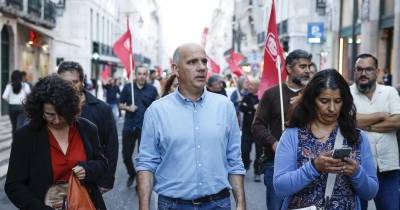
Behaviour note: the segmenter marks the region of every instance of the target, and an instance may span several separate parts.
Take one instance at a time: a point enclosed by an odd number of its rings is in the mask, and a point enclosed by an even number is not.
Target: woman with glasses
[[[356,128],[356,111],[350,90],[344,78],[334,69],[319,71],[303,90],[302,96],[297,102],[289,118],[288,127],[281,137],[275,155],[273,183],[277,194],[285,198],[283,209],[300,209],[305,208],[310,209],[341,210],[361,210],[360,199],[370,200],[378,193],[378,182],[374,162],[366,134]],[[333,152],[334,148],[339,149],[340,152]]]
[[[60,209],[65,201],[66,188],[56,188],[62,184],[68,182],[70,176],[74,174],[88,190],[92,201],[97,209],[106,209],[102,196],[97,186],[97,182],[107,169],[107,163],[101,151],[96,126],[87,120],[77,117],[80,112],[80,99],[72,84],[55,75],[51,75],[42,79],[35,85],[27,99],[24,108],[31,121],[16,132],[11,151],[8,171],[5,186],[6,193],[15,206],[21,209]],[[65,189],[58,191],[53,189]]]

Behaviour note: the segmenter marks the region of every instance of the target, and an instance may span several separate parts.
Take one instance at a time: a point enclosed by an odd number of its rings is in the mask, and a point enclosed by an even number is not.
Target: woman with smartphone
[[[334,68],[317,72],[311,81],[303,90],[302,97],[298,100],[291,113],[286,130],[281,137],[275,157],[274,172],[274,186],[277,194],[285,198],[282,209],[333,209],[338,210],[361,209],[360,199],[369,200],[375,196],[378,190],[378,184],[376,170],[366,135],[360,130],[356,129],[356,111],[348,85],[341,75]],[[352,148],[350,149],[338,149],[340,148]],[[332,155],[335,148],[335,156]]]

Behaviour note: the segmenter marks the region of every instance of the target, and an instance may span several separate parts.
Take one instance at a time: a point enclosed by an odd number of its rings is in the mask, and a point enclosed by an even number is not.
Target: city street
[[[105,194],[104,198],[108,209],[113,210],[134,210],[138,209],[138,203],[137,194],[135,190],[134,186],[127,188],[126,185],[127,178],[128,178],[125,167],[122,161],[122,157],[123,156],[119,155],[119,161],[117,167],[116,178],[115,185],[113,190]],[[266,210],[265,197],[265,188],[263,182],[259,182],[257,183],[253,181],[253,176],[252,171],[249,171],[249,175],[245,179],[245,184],[246,198],[249,210]],[[3,210],[17,210],[10,202],[4,192],[4,187],[5,177],[0,179],[0,209]],[[152,210],[156,210],[156,196],[153,192]],[[119,132],[119,139],[121,142],[121,132],[123,120],[121,119],[118,126]],[[4,136],[10,134],[5,134],[6,130],[2,128],[6,128],[11,129],[11,127],[3,126],[1,127],[4,131],[0,131],[1,134],[0,139]],[[7,123],[8,117],[4,118],[2,123]],[[121,154],[122,145],[120,141],[120,145],[119,149]],[[232,196],[231,196],[232,203],[234,200]],[[0,147],[0,151],[4,151],[1,149]],[[4,162],[0,167],[4,165]],[[10,132],[8,129],[8,133]],[[1,139],[0,144],[1,146]],[[8,162],[8,156],[7,159]]]

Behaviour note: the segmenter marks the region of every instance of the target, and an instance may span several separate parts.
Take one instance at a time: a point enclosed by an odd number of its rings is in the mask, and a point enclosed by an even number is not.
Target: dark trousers
[[[129,176],[135,176],[136,174],[132,157],[134,150],[136,142],[137,139],[138,141],[138,148],[140,144],[141,133],[141,129],[137,127],[134,131],[130,130],[124,130],[123,133],[122,140],[123,148],[122,146],[123,161],[127,169]]]
[[[23,111],[23,106],[21,105],[9,105],[9,117],[11,122],[12,128],[12,137],[14,140],[14,135],[17,129],[23,126],[25,119],[25,117]]]
[[[241,142],[242,159],[244,166],[247,171],[250,167],[251,160],[250,155],[252,147],[252,144],[255,143],[251,133],[245,132],[242,133]],[[263,172],[259,171],[257,171],[255,170],[259,168],[257,164],[258,164],[256,160],[262,155],[262,147],[255,144],[255,149],[256,149],[254,162],[253,167],[254,165],[254,173],[258,175],[259,175]]]
[[[374,199],[375,204],[377,210],[397,210],[399,209],[400,201],[400,194],[398,190],[399,176],[399,170],[394,170],[392,171],[382,172],[378,172],[379,190],[377,195]],[[366,210],[368,206],[368,201],[364,200],[361,201],[362,210]]]

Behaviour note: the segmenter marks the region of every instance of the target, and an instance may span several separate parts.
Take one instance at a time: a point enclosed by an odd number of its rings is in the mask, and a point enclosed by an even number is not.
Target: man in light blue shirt
[[[196,44],[186,44],[177,48],[174,54],[172,68],[177,74],[179,86],[176,91],[154,102],[145,113],[140,151],[136,159],[138,175],[139,210],[149,210],[150,197],[154,184],[154,190],[159,194],[158,203],[158,210],[169,209],[172,205],[176,209],[183,209],[196,208],[204,210],[211,209],[230,209],[229,190],[232,189],[236,202],[237,210],[245,210],[245,199],[243,183],[243,177],[245,173],[241,157],[240,133],[233,104],[224,96],[208,92],[205,88],[207,72],[207,58],[204,49]]]

